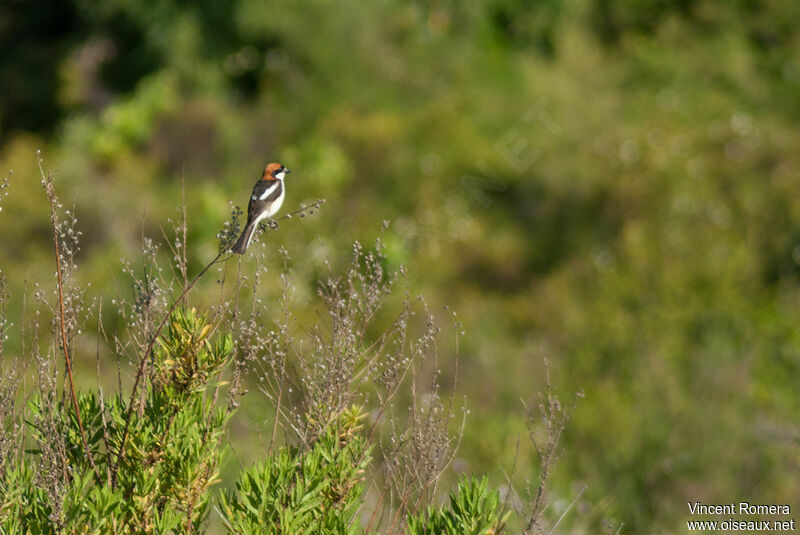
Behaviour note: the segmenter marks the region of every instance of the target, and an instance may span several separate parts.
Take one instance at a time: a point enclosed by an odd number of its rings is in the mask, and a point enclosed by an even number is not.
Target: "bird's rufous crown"
[[[262,180],[274,180],[276,179],[274,175],[276,171],[284,167],[279,163],[269,163],[265,168],[262,176]]]

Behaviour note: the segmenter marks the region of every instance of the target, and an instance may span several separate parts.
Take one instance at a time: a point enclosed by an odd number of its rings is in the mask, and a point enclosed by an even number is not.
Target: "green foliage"
[[[449,508],[442,507],[438,508],[430,507],[426,510],[408,518],[408,534],[413,535],[458,535],[462,534],[477,535],[489,535],[501,532],[510,513],[503,514],[500,506],[499,493],[495,490],[489,490],[488,480],[485,476],[479,479],[473,479],[464,478],[459,481],[457,489],[450,494]]]
[[[204,532],[211,505],[211,492],[225,448],[222,438],[231,411],[216,405],[217,393],[209,398],[208,392],[221,384],[218,378],[230,360],[232,345],[229,334],[213,335],[214,327],[193,309],[176,308],[154,354],[146,392],[134,400],[131,414],[120,394],[107,403],[92,393],[81,393],[79,403],[92,463],[84,452],[78,420],[63,401],[54,406],[52,393],[42,393],[29,401],[28,423],[37,447],[6,463],[0,476],[0,532],[9,535],[72,533],[166,534]],[[358,515],[364,500],[364,483],[371,448],[363,435],[362,422],[366,416],[362,407],[354,406],[344,410],[305,447],[283,447],[257,465],[241,473],[234,489],[219,493],[219,508],[225,528],[231,533],[254,534],[275,533],[344,535],[362,533]],[[500,518],[498,491],[489,491],[486,477],[480,480],[463,480],[451,497],[449,510],[428,508],[427,512],[408,519],[411,533],[497,533],[506,520]]]
[[[109,533],[177,533],[202,526],[209,512],[211,487],[217,480],[218,469],[225,450],[220,440],[230,413],[206,394],[219,385],[217,378],[228,362],[232,346],[230,335],[224,334],[212,338],[213,327],[195,310],[177,309],[172,315],[168,330],[159,340],[159,350],[154,353],[152,378],[142,396],[133,400],[132,413],[120,394],[105,403],[92,393],[80,393],[79,406],[94,467],[85,455],[76,418],[68,405],[53,406],[49,396],[41,395],[30,400],[28,421],[38,447],[1,479],[0,523],[4,533]],[[127,429],[126,449],[119,451]]]
[[[253,534],[267,533],[320,534],[352,534],[361,532],[357,516],[364,489],[363,474],[369,460],[369,450],[363,437],[357,434],[357,423],[363,416],[355,406],[328,428],[308,450],[285,447],[262,463],[242,473],[234,489],[220,495],[220,507],[226,528],[232,533]]]
[[[45,489],[37,486],[34,468],[28,463],[23,461],[13,468],[6,467],[0,478],[0,532],[8,534],[35,533],[55,533],[49,518],[50,509],[47,504],[47,495]]]

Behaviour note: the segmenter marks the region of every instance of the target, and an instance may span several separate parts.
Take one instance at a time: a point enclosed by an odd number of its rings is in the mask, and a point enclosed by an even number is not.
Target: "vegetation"
[[[210,489],[216,479],[223,449],[219,442],[230,412],[204,396],[203,391],[216,386],[213,380],[229,360],[232,347],[231,336],[225,335],[209,340],[212,327],[193,311],[177,310],[154,358],[151,379],[143,396],[129,400],[138,406],[129,419],[126,399],[120,394],[107,401],[91,393],[81,393],[78,403],[83,424],[78,424],[77,414],[51,391],[44,390],[31,400],[25,418],[37,447],[29,452],[10,451],[3,464],[4,471],[0,486],[0,528],[5,533],[186,533],[205,522],[210,510]],[[90,454],[84,453],[82,434],[86,437]]]
[[[684,528],[687,501],[782,503],[800,492],[794,468],[800,370],[795,322],[800,313],[800,216],[795,199],[800,172],[798,3],[788,0],[573,1],[320,1],[103,2],[101,6],[75,0],[40,9],[24,1],[0,5],[0,174],[13,170],[2,196],[0,262],[6,282],[3,381],[20,371],[16,415],[24,408],[23,393],[43,404],[36,371],[65,347],[74,348],[74,383],[85,433],[72,436],[80,450],[93,447],[89,394],[104,391],[106,427],[113,428],[112,409],[145,406],[152,369],[146,364],[137,406],[128,399],[152,333],[186,286],[219,252],[218,232],[269,160],[292,167],[284,213],[326,198],[313,218],[280,220],[245,259],[212,264],[180,305],[207,318],[217,336],[230,335],[233,345],[225,380],[239,379],[248,396],[237,396],[220,443],[230,446],[229,462],[218,464],[220,488],[234,490],[242,469],[312,452],[320,425],[351,406],[364,407],[363,439],[372,446],[360,502],[370,516],[385,488],[393,488],[395,516],[407,475],[372,477],[388,457],[392,422],[435,392],[448,432],[427,436],[428,442],[447,446],[446,464],[416,513],[399,516],[438,523],[452,508],[446,497],[464,476],[487,477],[507,505],[509,530],[520,531],[530,524],[522,505],[535,503],[546,450],[523,438],[560,437],[538,519],[564,533],[601,532],[675,532]],[[384,274],[407,270],[363,330],[366,340],[393,348],[396,319],[419,292],[427,297],[407,323],[423,336],[429,310],[435,325],[459,325],[437,334],[437,355],[408,374],[377,418],[388,390],[353,362],[371,370],[341,337],[343,372],[332,377],[313,337],[344,333],[365,319],[336,312],[327,281],[349,272],[354,242],[373,243],[380,236]],[[65,248],[70,227],[84,234],[63,274],[66,345],[49,321],[59,316],[48,205],[37,178],[37,148],[57,172]],[[535,393],[543,392],[543,407],[568,411],[572,404],[548,402],[545,357],[556,393],[584,392],[561,435],[542,421]],[[61,354],[58,367],[59,410],[75,414]],[[387,531],[394,517],[378,512],[370,530]],[[11,471],[22,482],[37,467],[29,462]],[[224,529],[213,507],[208,514],[209,530]],[[41,449],[30,427],[24,448]],[[385,380],[411,355],[406,349]],[[313,377],[306,382],[282,383],[281,378]],[[94,462],[102,477],[106,465],[100,454]]]
[[[212,319],[183,304],[196,282],[213,266],[236,257],[229,251],[238,234],[240,210],[235,209],[219,235],[219,253],[190,281],[185,262],[186,241],[176,242],[172,278],[164,278],[148,243],[143,251],[142,278],[132,267],[134,298],[119,305],[126,322],[127,339],[114,338],[118,359],[130,346],[137,363],[129,396],[123,394],[121,374],[117,394],[106,400],[102,386],[89,393],[75,389],[73,366],[77,336],[85,319],[87,288],[76,287],[73,276],[80,235],[73,218],[61,216],[52,173],[42,170],[42,184],[50,201],[57,280],[52,308],[42,292],[35,294],[52,312],[50,341],[40,343],[38,318],[29,355],[35,361],[33,393],[24,388],[26,370],[16,365],[4,370],[0,401],[0,530],[4,533],[190,533],[208,530],[210,510],[217,504],[222,527],[229,533],[363,533],[372,531],[428,533],[496,533],[504,529],[508,515],[500,516],[498,491],[489,490],[487,480],[463,480],[451,496],[450,511],[432,505],[440,478],[453,459],[453,440],[448,434],[453,398],[445,409],[435,383],[417,400],[418,374],[428,357],[436,357],[436,333],[429,313],[422,336],[411,338],[414,309],[408,297],[396,321],[373,339],[367,331],[400,274],[385,272],[381,244],[366,252],[356,243],[349,271],[320,284],[320,298],[327,305],[328,320],[311,327],[305,336],[295,331],[285,292],[281,299],[286,316],[277,322],[278,331],[265,332],[256,315],[262,308],[254,296],[250,313],[239,310],[242,278],[235,282],[231,296],[220,280],[220,301],[211,309]],[[230,448],[223,438],[243,395],[243,375],[252,367],[259,369],[260,390],[275,407],[270,445],[262,461],[240,473],[234,487],[213,496],[222,460]],[[402,430],[396,431],[397,415],[389,403],[410,381],[411,405]],[[367,521],[364,494],[367,471],[373,485],[384,485]],[[388,440],[375,434],[384,418],[392,422]],[[375,411],[367,430],[365,406],[351,404],[355,399],[372,406]],[[371,465],[372,450],[380,450],[381,464]],[[541,513],[532,503],[529,522],[535,522]],[[558,437],[547,438],[548,452],[556,448]],[[275,443],[278,429],[284,432],[285,445]],[[537,497],[541,497],[547,477],[545,467]],[[174,230],[180,241],[185,219]],[[16,402],[28,398],[27,406],[19,409]],[[105,335],[100,315],[97,329]],[[65,371],[57,371],[62,358]]]

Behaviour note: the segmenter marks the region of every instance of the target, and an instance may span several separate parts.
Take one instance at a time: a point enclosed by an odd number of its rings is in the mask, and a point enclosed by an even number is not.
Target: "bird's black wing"
[[[259,180],[254,187],[248,207],[248,223],[254,220],[263,212],[276,200],[282,195],[283,185],[280,180]]]

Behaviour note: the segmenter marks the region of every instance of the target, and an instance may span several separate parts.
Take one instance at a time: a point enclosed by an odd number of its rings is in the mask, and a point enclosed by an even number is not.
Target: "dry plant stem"
[[[104,401],[103,389],[100,383],[101,370],[100,361],[100,337],[98,333],[96,345],[97,378],[100,409],[101,421],[103,429],[103,439],[106,452],[111,452],[110,448],[108,428],[106,418],[106,411]],[[102,331],[102,301],[99,302],[98,319],[98,331]],[[107,484],[111,484],[111,463],[106,463],[106,478]]]
[[[393,531],[396,524],[406,509],[406,503],[410,496],[413,487],[409,484],[406,487],[400,500],[397,511],[387,532],[387,534],[391,534]],[[416,399],[417,401],[416,384],[416,370],[414,366],[410,366],[412,376],[411,381],[411,413],[416,414],[417,410]]]
[[[29,395],[27,392],[26,383],[26,374],[22,374],[22,399],[24,400],[20,413],[20,423],[24,422],[26,418]],[[22,306],[22,318],[27,318],[27,306],[28,284],[26,279],[24,282]],[[21,320],[21,355],[26,356],[26,322]],[[25,433],[19,433],[19,437],[17,447],[17,451],[19,455],[19,460],[21,460],[21,456],[23,451],[22,447],[24,440]]]
[[[385,490],[378,495],[378,501],[374,508],[369,520],[368,524],[365,530],[365,533],[369,533],[376,518],[378,511],[381,510],[386,492],[386,488]]]
[[[39,157],[39,167],[50,205],[50,214],[56,264],[59,302],[59,311],[60,327],[65,364],[68,376],[70,396],[78,425],[86,457],[98,480],[100,480],[100,476],[87,442],[86,435],[78,405],[72,368],[72,363],[70,358],[65,325],[62,275],[60,250],[57,229],[57,220],[55,193],[52,184],[52,175],[46,176],[42,167],[42,161]]]
[[[447,461],[443,463],[439,471],[431,476],[425,485],[422,489],[413,509],[411,510],[412,514],[417,514],[423,504],[423,499],[426,493],[429,489],[433,489],[433,493],[435,493],[440,478],[452,462],[460,446],[461,441],[463,437],[463,431],[465,426],[466,414],[465,412],[462,416],[462,420],[457,441]],[[448,424],[451,419],[448,418]]]
[[[276,404],[276,413],[273,426],[268,455],[272,455],[273,447],[275,443],[277,433],[279,418],[281,411],[282,395],[284,387],[285,372],[287,356],[285,351],[282,356],[280,370],[280,376],[281,378],[278,387],[278,392]],[[291,317],[291,313],[289,307],[284,303],[283,307],[284,317],[284,323],[288,324]],[[285,278],[283,281],[284,286],[283,291],[285,296],[288,289],[288,282]],[[284,271],[287,271],[286,261],[284,258]]]
[[[454,459],[462,438],[466,415],[462,415],[462,422],[457,443],[446,462],[442,463],[439,471],[429,476],[420,489],[418,497],[412,509],[410,510],[412,514],[416,514],[422,506],[425,494],[429,489],[434,488],[441,476]],[[402,497],[394,518],[387,533],[392,533],[400,518],[409,511],[408,507],[412,492],[412,486],[408,485]],[[398,531],[402,527],[398,525]]]
[[[584,493],[588,487],[584,485],[575,497],[570,503],[564,510],[552,527],[549,533],[553,533],[555,531],[566,516],[578,501]]]
[[[393,533],[396,524],[398,527],[398,531],[402,531],[402,525],[397,523],[401,520],[401,517],[409,513],[416,514],[422,506],[427,492],[431,491],[435,492],[439,479],[447,468],[452,462],[463,438],[463,431],[465,426],[466,410],[462,415],[462,420],[457,440],[455,445],[447,458],[442,461],[437,471],[430,474],[424,475],[417,473],[415,475],[421,485],[418,497],[411,508],[409,500],[412,498],[412,492],[413,486],[409,484],[405,489],[394,517],[387,533]],[[412,399],[416,399],[416,388],[414,382],[412,382]],[[453,394],[451,392],[449,407],[452,408],[455,386],[454,382]],[[412,400],[412,413],[416,414],[417,409],[416,402]],[[445,423],[445,427],[449,424],[452,418],[451,414],[449,411]],[[412,367],[412,377],[415,373],[415,369]],[[416,425],[413,420],[411,425]]]
[[[515,491],[513,487],[513,480],[516,470],[517,462],[519,457],[520,441],[519,434],[516,441],[515,452],[510,472],[505,474],[508,489],[504,498],[500,511],[500,518],[503,517],[508,507],[509,498],[512,498],[512,507],[514,507],[513,498]]]
[[[227,251],[221,251],[187,284],[161,320],[152,336],[144,353],[141,358],[128,404],[126,413],[124,430],[117,455],[117,459],[113,477],[112,486],[116,487],[117,481],[117,469],[123,457],[131,422],[133,406],[140,383],[144,374],[145,367],[156,341],[170,316],[199,279],[227,253]],[[303,214],[309,210],[317,209],[325,200],[321,199],[308,206],[304,206],[277,219],[280,220],[290,218],[299,214]]]
[[[176,260],[180,274],[180,278],[171,262],[169,265],[171,271],[175,279],[181,279],[184,289],[188,283],[186,250],[187,234],[187,216],[185,192],[185,177],[182,170],[181,183],[181,193],[182,197],[181,206],[181,222],[179,227],[175,228],[175,240],[180,239],[181,241],[174,244],[162,226],[160,229],[165,243]],[[183,249],[179,252],[175,247]]]
[[[582,392],[578,392],[574,402],[569,407],[563,407],[553,393],[547,360],[544,361],[545,377],[545,392],[539,394],[537,406],[545,425],[545,435],[541,438],[537,438],[532,427],[530,433],[530,438],[536,452],[541,471],[539,484],[535,496],[530,502],[530,517],[523,532],[524,535],[532,533],[534,529],[540,533],[539,522],[542,511],[547,507],[545,503],[545,493],[551,469],[556,464],[558,456],[557,448],[562,434],[578,400],[583,396]],[[533,412],[523,403],[530,422],[534,422]]]
[[[241,359],[237,357],[234,369],[234,373],[231,382],[231,387],[228,392],[228,399],[227,412],[229,413],[235,409],[238,404],[237,397],[239,394],[242,377],[242,372],[243,364]],[[239,300],[239,296],[243,285],[242,281],[241,271],[242,267],[240,261],[237,266],[237,271],[236,284],[234,294],[233,306],[231,312],[233,325],[237,324],[240,312],[238,304]]]
[[[163,227],[160,227],[161,232],[164,242],[167,246],[172,254],[177,257],[179,253],[177,251],[171,242],[169,237]],[[178,279],[178,274],[175,269],[171,262],[168,265],[172,274],[175,279]],[[181,278],[183,277],[181,274]],[[185,288],[185,282],[184,285]]]
[[[403,494],[394,517],[387,533],[390,534],[394,532],[394,528],[397,523],[406,510],[407,502],[410,497],[412,490],[412,486],[408,485]]]
[[[116,465],[119,466],[123,456],[132,417],[132,413],[135,400],[139,385],[144,374],[145,366],[154,347],[156,341],[170,316],[199,279],[214,265],[215,265],[225,253],[224,251],[217,254],[191,281],[183,290],[162,318],[155,331],[152,335],[144,354],[142,355],[127,408],[125,420],[125,425],[122,438],[118,452]],[[113,486],[116,486],[117,479],[116,476],[117,472],[115,468],[113,480]]]
[[[188,283],[187,268],[187,256],[186,258],[187,250],[187,216],[185,190],[185,169],[182,168],[181,182],[182,206],[182,221],[181,225],[182,235],[182,239],[181,264],[180,264],[184,287],[186,287]]]
[[[151,281],[146,268],[147,262],[146,253],[144,249],[146,237],[144,232],[145,220],[144,214],[143,212],[140,233],[141,231],[142,252],[142,260],[143,272],[142,276],[145,290],[148,294],[150,291]],[[143,389],[138,403],[139,409],[139,415],[141,416],[144,410],[145,402],[145,392]],[[145,308],[143,312],[145,326],[150,324],[151,312],[149,308]],[[146,340],[147,327],[144,327],[145,338]],[[147,367],[145,363],[145,369],[143,370],[143,374],[147,372]]]
[[[286,358],[285,352],[281,361],[281,365],[280,369],[281,379],[277,389],[278,391],[276,405],[276,414],[274,420],[268,455],[272,455],[273,447],[276,439],[279,419],[281,412],[282,395],[283,391],[285,374]]]
[[[108,457],[108,461],[106,469],[108,472],[108,483],[110,486],[112,479],[112,475],[116,470],[116,464],[111,454],[111,443],[108,432],[108,424],[106,421],[106,415],[105,402],[103,398],[103,390],[100,388],[100,413],[103,419],[103,440],[105,444]],[[103,324],[103,302],[100,300],[100,311],[97,320],[97,325],[98,335],[97,339],[98,347],[98,365],[99,367],[100,353],[99,347],[100,341],[100,334],[102,334],[107,346],[109,346],[108,335]],[[115,352],[117,369],[117,378],[118,392],[122,392],[122,373],[119,367],[119,354]],[[117,533],[116,524],[114,528],[114,533]]]
[[[274,220],[275,221],[280,221],[285,219],[289,219],[296,215],[304,216],[307,211],[313,213],[313,211],[319,209],[320,206],[326,202],[326,199],[323,198],[313,202],[308,205],[303,205],[298,209],[292,212],[286,214]]]

